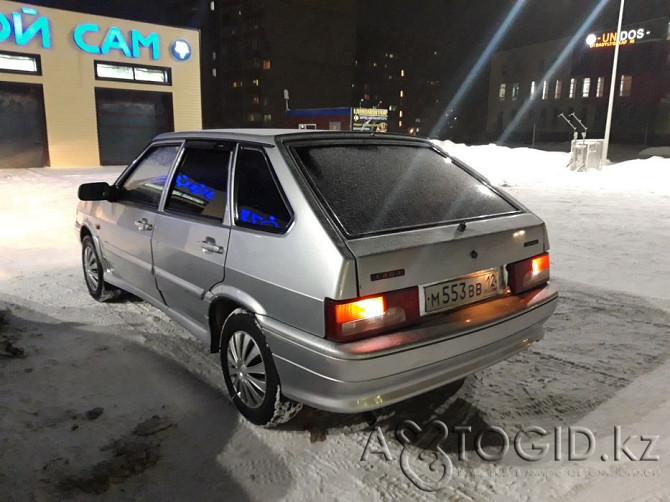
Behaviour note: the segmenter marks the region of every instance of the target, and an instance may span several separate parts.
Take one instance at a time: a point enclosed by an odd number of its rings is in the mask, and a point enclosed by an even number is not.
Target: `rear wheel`
[[[117,298],[122,291],[104,282],[104,274],[103,265],[91,236],[85,236],[82,240],[82,263],[85,281],[90,295],[96,300],[102,302]]]
[[[269,427],[289,421],[301,410],[303,404],[292,401],[282,395],[279,379],[271,353],[253,315],[242,309],[237,309],[227,319],[222,330],[220,348],[222,370],[225,383],[232,401],[243,416],[254,424]]]

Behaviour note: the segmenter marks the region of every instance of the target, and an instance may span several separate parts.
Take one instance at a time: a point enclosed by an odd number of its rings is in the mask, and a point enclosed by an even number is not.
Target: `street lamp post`
[[[607,115],[601,163],[601,168],[607,160],[611,129],[611,123],[613,108],[613,104],[616,85],[616,81],[618,60],[620,41],[625,0],[621,0],[616,37],[616,41],[614,53],[612,75],[610,89]]]

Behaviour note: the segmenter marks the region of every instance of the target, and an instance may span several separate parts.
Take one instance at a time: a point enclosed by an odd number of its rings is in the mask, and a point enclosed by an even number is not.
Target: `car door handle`
[[[150,231],[153,229],[153,225],[149,223],[147,219],[146,218],[142,218],[142,219],[135,221],[135,226],[141,231]]]
[[[205,240],[200,242],[203,252],[208,253],[212,253],[223,254],[224,250],[222,246],[217,245],[215,240],[213,238],[207,237]]]

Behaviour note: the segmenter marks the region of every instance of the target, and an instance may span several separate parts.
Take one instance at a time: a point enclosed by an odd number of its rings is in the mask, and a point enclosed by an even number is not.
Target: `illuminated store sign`
[[[37,10],[33,8],[23,7],[20,12],[15,12],[8,16],[0,12],[0,42],[6,41],[13,35],[14,42],[20,46],[26,45],[31,40],[39,35],[41,40],[41,44],[43,48],[47,49],[51,47],[51,40],[49,22],[47,18],[42,17],[32,18],[38,15]]]
[[[118,55],[133,59],[140,58],[143,52],[147,52],[151,59],[160,60],[160,37],[158,33],[152,32],[147,34],[135,29],[125,32],[116,26],[102,28],[96,23],[81,23],[72,29],[72,38],[77,48],[86,53],[97,55]],[[6,41],[13,42],[19,46],[24,46],[33,40],[37,41],[43,49],[50,49],[52,45],[51,32],[52,27],[50,19],[39,15],[37,9],[32,7],[22,7],[21,9],[10,14],[0,13],[0,44]],[[179,39],[170,44],[172,56],[178,61],[185,61],[189,59],[191,54],[191,48],[187,41]]]
[[[617,42],[617,36],[616,31],[613,31],[600,34],[601,35],[591,34],[587,37],[586,42],[591,48],[610,47],[615,46]],[[641,28],[636,29],[622,30],[619,34],[619,45],[625,45],[632,44],[644,40],[646,36],[651,34],[651,31]]]
[[[619,33],[618,38],[616,30],[613,30],[601,33],[594,33],[587,36],[586,43],[590,48],[597,48],[614,47],[617,43],[617,37],[619,40],[619,45],[624,46],[638,43],[665,40],[670,40],[670,26],[668,18],[658,18],[633,25],[629,25],[623,28]]]
[[[140,58],[140,47],[149,49],[152,59],[156,60],[160,59],[159,39],[159,35],[154,32],[146,36],[137,30],[131,30],[127,36],[122,32],[120,28],[113,26],[108,29],[103,37],[99,26],[91,23],[85,23],[77,26],[73,32],[73,38],[76,45],[83,51],[93,54],[100,54],[107,55],[112,51],[130,58]]]

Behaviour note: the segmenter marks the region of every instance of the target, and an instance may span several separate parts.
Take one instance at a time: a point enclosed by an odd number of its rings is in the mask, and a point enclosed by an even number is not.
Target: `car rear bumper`
[[[374,409],[398,402],[454,381],[499,362],[525,349],[544,335],[543,324],[556,308],[559,296],[551,286],[544,286],[519,296],[508,296],[432,317],[421,325],[398,332],[349,343],[332,342],[294,329],[266,317],[258,318],[274,357],[283,392],[286,396],[314,407],[336,412],[360,412]]]

